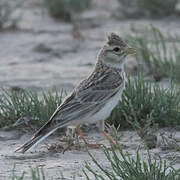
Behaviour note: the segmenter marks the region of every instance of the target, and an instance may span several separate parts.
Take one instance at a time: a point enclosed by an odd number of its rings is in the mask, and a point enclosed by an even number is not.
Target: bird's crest
[[[116,45],[124,47],[125,47],[128,45],[119,37],[120,36],[114,33],[110,33],[107,38],[107,44],[110,45]]]

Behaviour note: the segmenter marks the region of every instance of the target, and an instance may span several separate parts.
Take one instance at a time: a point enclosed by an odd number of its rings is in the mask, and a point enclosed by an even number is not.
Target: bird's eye
[[[112,50],[116,52],[120,51],[120,48],[119,47],[116,47]]]

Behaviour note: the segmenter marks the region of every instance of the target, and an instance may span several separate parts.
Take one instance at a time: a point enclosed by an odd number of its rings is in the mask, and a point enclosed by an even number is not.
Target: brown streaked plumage
[[[125,79],[123,66],[125,57],[129,54],[133,52],[131,47],[130,49],[125,42],[124,43],[118,35],[113,33],[108,37],[108,41],[99,52],[98,60],[92,73],[75,88],[69,96],[68,95],[51,117],[49,121],[34,135],[32,139],[16,150],[17,151],[21,150],[22,153],[26,152],[29,149],[37,145],[47,137],[58,129],[70,125],[74,125],[78,126],[86,122],[90,123],[94,121],[101,121],[106,119],[110,114],[113,109],[117,104],[125,85]]]

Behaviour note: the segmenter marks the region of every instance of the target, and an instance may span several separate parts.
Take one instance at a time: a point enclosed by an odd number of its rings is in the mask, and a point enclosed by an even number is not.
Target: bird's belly
[[[122,89],[120,90],[110,99],[109,100],[99,111],[92,116],[88,118],[88,121],[89,123],[96,122],[98,121],[107,119],[110,115],[113,109],[115,108],[119,101],[123,90]]]

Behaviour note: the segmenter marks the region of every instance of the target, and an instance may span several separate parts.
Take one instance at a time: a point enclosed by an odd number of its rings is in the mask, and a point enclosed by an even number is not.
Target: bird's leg
[[[116,147],[116,143],[104,132],[106,131],[100,131],[110,143],[113,147]]]
[[[98,123],[98,128],[100,132],[105,130],[105,127],[104,120],[100,120]]]
[[[100,120],[102,121],[99,121],[99,130],[105,137],[110,143],[112,145],[115,147],[116,147],[116,143],[108,136],[104,130],[105,129],[104,120]]]
[[[103,145],[101,144],[92,144],[88,143],[83,134],[80,128],[80,125],[78,125],[76,129],[79,135],[87,146],[91,148],[99,148]]]

